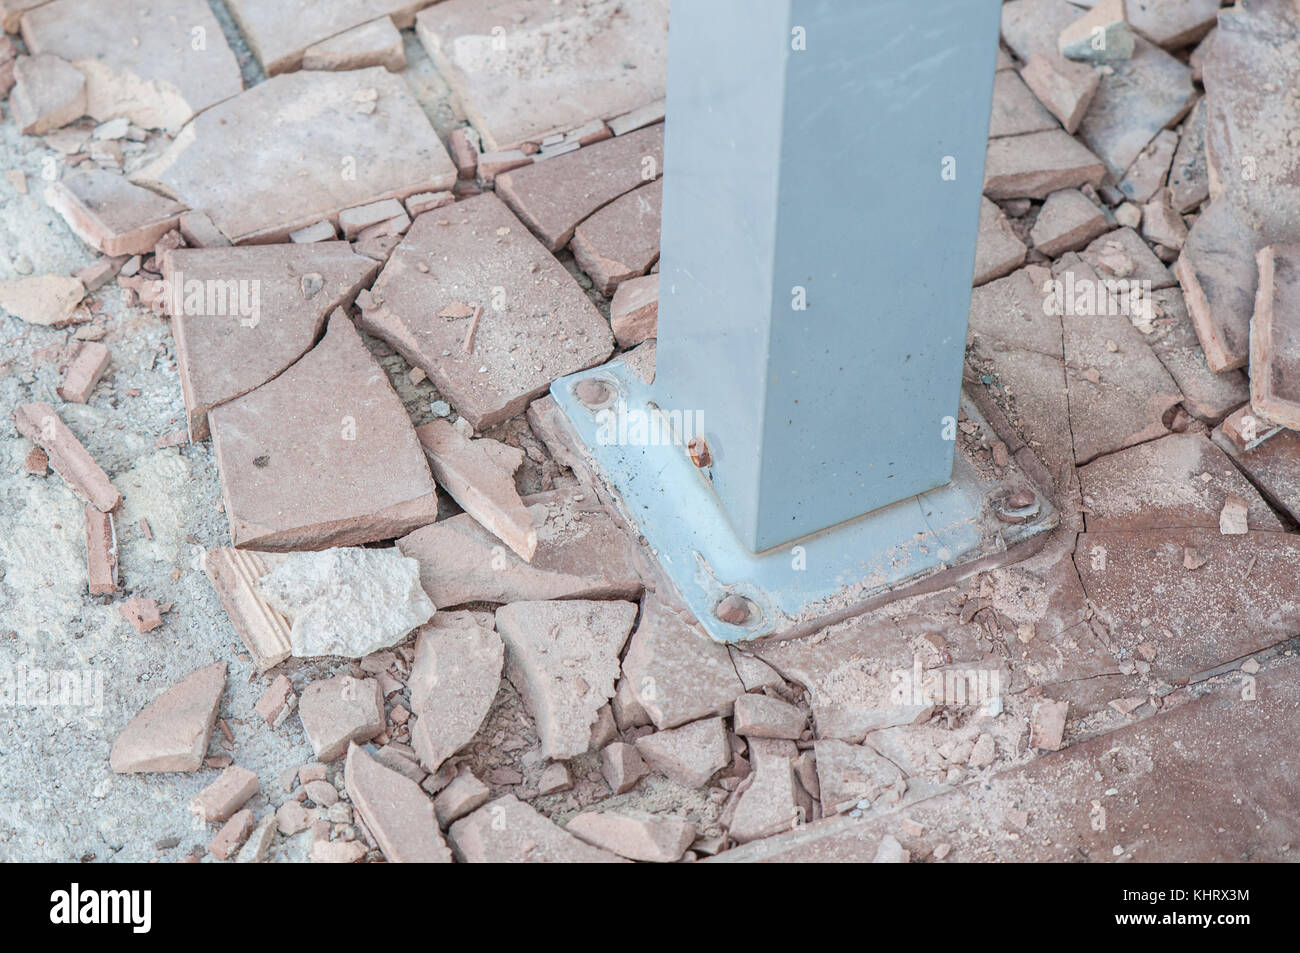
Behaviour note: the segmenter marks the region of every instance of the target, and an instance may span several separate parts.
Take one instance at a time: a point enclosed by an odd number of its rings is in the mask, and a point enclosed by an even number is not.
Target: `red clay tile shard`
[[[1106,168],[1089,150],[1068,134],[1060,130],[990,140],[986,161],[984,194],[993,199],[1029,198],[1042,199],[1054,191],[1090,184],[1095,187],[1101,184]]]
[[[122,501],[122,495],[112,484],[107,475],[81,444],[49,405],[41,401],[21,405],[14,411],[15,423],[19,432],[47,452],[51,468],[63,478],[78,498],[105,513],[112,511]]]
[[[209,435],[208,414],[212,408],[248,392],[277,376],[311,349],[334,309],[350,307],[361,288],[372,280],[379,268],[376,262],[354,253],[349,243],[332,241],[307,244],[269,245],[170,250],[162,256],[161,263],[177,356],[191,439],[198,442]]]
[[[230,0],[230,11],[253,52],[267,73],[271,75],[298,69],[314,69],[304,63],[304,54],[311,48],[381,17],[390,17],[397,28],[411,27],[416,12],[432,0]]]
[[[1059,51],[1068,58],[1096,63],[1103,63],[1131,58],[1136,40],[1126,18],[1123,0],[1097,0],[1092,10],[1073,22],[1061,32],[1058,42]]]
[[[1212,371],[1221,372],[1245,366],[1249,358],[1249,333],[1257,289],[1258,265],[1255,257],[1266,242],[1243,222],[1234,203],[1221,197],[1201,214],[1190,231],[1174,270],[1184,294],[1187,308],[1204,351],[1207,364]]]
[[[641,592],[640,560],[634,540],[625,533],[592,491],[556,490],[523,498],[536,528],[538,544],[530,564],[509,551],[475,519],[466,513],[426,526],[397,541],[399,550],[421,562],[421,584],[437,606],[450,607],[480,601],[497,603],[566,598],[603,599],[637,599]]]
[[[518,415],[557,378],[603,362],[614,349],[609,326],[573,278],[493,193],[485,193],[421,215],[392,255],[368,298],[362,296],[361,328],[389,343],[413,364],[423,369],[443,396],[476,428],[480,430]],[[472,309],[483,308],[469,355],[464,348],[470,317],[441,317],[443,310],[456,303]]]
[[[435,818],[434,803],[414,781],[383,765],[360,747],[353,743],[348,750],[344,772],[347,791],[358,814],[374,837],[388,862],[409,863],[451,863],[451,853],[444,842]]]
[[[1108,231],[1110,227],[1102,210],[1077,189],[1067,189],[1051,193],[1047,198],[1029,235],[1035,248],[1050,258],[1055,258],[1067,252],[1081,249]]]
[[[606,296],[612,295],[622,281],[646,273],[659,257],[659,245],[662,198],[662,183],[656,180],[620,197],[578,225],[570,244],[576,262],[592,279],[597,289]]]
[[[248,838],[254,828],[254,817],[251,810],[244,809],[238,812],[223,825],[209,845],[209,852],[219,860],[226,860],[240,848]]]
[[[459,127],[449,132],[448,143],[449,152],[457,168],[460,179],[472,179],[475,175],[479,153],[478,149],[465,127]]]
[[[1176,50],[1198,41],[1215,25],[1222,0],[1125,0],[1124,8],[1127,20],[1131,27],[1151,41],[1169,50]],[[1092,7],[1098,0],[1071,0],[1081,6]]]
[[[733,840],[743,843],[788,829],[799,822],[799,810],[796,804],[795,785],[792,763],[797,755],[797,748],[791,740],[756,738],[749,742],[749,755],[753,770],[750,782],[737,799],[728,833]]]
[[[1183,124],[1177,148],[1169,172],[1168,181],[1173,207],[1185,215],[1200,206],[1209,196],[1209,173],[1206,152],[1206,104],[1203,96]]]
[[[1047,110],[1060,121],[1067,133],[1074,134],[1091,104],[1101,80],[1094,70],[1082,64],[1071,62],[1052,52],[1032,54],[1020,73],[1021,78]]]
[[[1058,123],[1052,114],[1029,89],[1022,78],[1013,69],[996,72],[994,84],[993,103],[989,131],[989,138],[1019,135],[1058,128]]]
[[[639,737],[636,741],[636,750],[649,768],[689,788],[702,788],[713,775],[732,761],[726,726],[723,718],[711,718],[693,722],[682,726]]]
[[[659,288],[659,275],[653,274],[626,280],[615,291],[611,304],[611,326],[619,346],[629,348],[657,336],[657,319]]]
[[[1132,164],[1119,185],[1120,190],[1130,201],[1145,204],[1164,186],[1172,162],[1179,145],[1179,136],[1167,128],[1159,133]]]
[[[574,153],[498,175],[496,179],[496,192],[552,252],[568,244],[578,224],[615,199],[659,176],[663,166],[663,125],[659,124],[583,148]]]
[[[231,622],[261,671],[265,671],[290,657],[289,621],[268,603],[258,588],[257,581],[268,573],[282,558],[274,554],[267,554],[219,547],[204,554],[203,566]]]
[[[255,712],[272,728],[278,728],[297,705],[297,695],[294,691],[290,680],[285,675],[278,675],[262,694],[254,707]]]
[[[778,698],[760,694],[746,693],[736,697],[734,711],[734,731],[745,738],[771,738],[797,740],[801,735],[807,722],[807,712]]]
[[[589,845],[566,831],[535,810],[512,795],[505,795],[480,807],[472,813],[452,824],[447,836],[457,861],[464,863],[623,863],[623,858],[608,851]]]
[[[389,17],[382,17],[341,33],[308,48],[303,54],[302,68],[308,70],[352,70],[381,65],[391,72],[400,72],[407,66],[402,36]]]
[[[350,742],[365,742],[382,733],[385,727],[384,704],[379,682],[374,679],[359,679],[345,675],[310,683],[302,692],[299,703],[299,714],[305,733],[318,761],[323,763],[331,761],[345,753]]]
[[[28,323],[56,327],[61,327],[74,322],[76,310],[85,296],[86,289],[79,278],[59,275],[45,275],[0,282],[0,308]]]
[[[1031,719],[1030,745],[1041,750],[1055,751],[1062,747],[1066,724],[1066,719],[1069,705],[1068,701],[1057,701],[1045,699],[1034,704]]]
[[[140,633],[148,632],[161,626],[162,620],[157,601],[150,598],[140,597],[135,597],[118,604],[119,611],[123,618],[128,622]]]
[[[1255,417],[1247,405],[1214,430],[1212,438],[1250,478],[1271,503],[1294,520],[1300,519],[1300,434],[1282,428],[1272,428]]]
[[[159,190],[207,213],[217,227],[236,244],[283,241],[292,233],[323,220],[335,221],[342,210],[384,199],[452,188],[457,173],[440,140],[402,79],[379,67],[343,72],[308,71],[277,76],[199,114],[158,159],[133,175],[132,180]],[[266,116],[279,116],[281,121],[268,126]],[[226,174],[232,167],[240,170],[238,177]]]
[[[23,16],[22,33],[30,52],[59,55],[86,75],[86,113],[100,122],[121,116],[144,128],[161,128],[175,135],[190,118],[212,105],[239,93],[243,87],[239,66],[212,11],[203,0],[55,0]]]
[[[595,846],[636,861],[666,863],[673,863],[679,860],[696,837],[696,828],[690,821],[674,816],[627,809],[620,809],[615,811],[586,811],[572,818],[566,826],[568,832]]]
[[[1250,335],[1251,405],[1255,413],[1266,422],[1300,431],[1300,245],[1276,245],[1263,248],[1258,254],[1259,284]]]
[[[526,562],[531,560],[537,546],[537,534],[531,515],[522,502],[515,487],[513,475],[523,461],[524,451],[486,438],[471,440],[460,434],[447,420],[435,420],[418,428],[416,432],[427,456],[436,481],[461,507]]]
[[[166,690],[128,722],[114,743],[110,757],[111,768],[117,773],[192,771],[202,766],[209,740],[226,682],[226,663],[216,662],[187,676]]]
[[[437,519],[436,489],[404,406],[347,316],[336,310],[321,343],[277,378],[212,410],[209,416],[226,509],[236,547],[269,550],[320,549],[394,538]]]
[[[12,114],[19,131],[26,135],[40,135],[57,129],[80,118],[86,111],[86,80],[82,72],[60,57],[46,54],[18,58],[13,65],[14,83],[10,97]]]
[[[496,626],[507,647],[505,671],[537,723],[544,758],[565,759],[586,753],[590,744],[592,727],[600,710],[613,696],[619,669],[619,654],[637,616],[637,606],[629,602],[558,601],[513,603],[496,611]]]
[[[207,823],[230,818],[259,790],[258,775],[245,768],[233,765],[224,770],[214,781],[193,797],[190,803],[190,811]]]
[[[1003,211],[987,198],[982,198],[975,262],[974,286],[978,286],[1008,274],[1021,266],[1025,260],[1027,248],[1014,233]]]
[[[91,595],[111,594],[117,590],[117,572],[118,548],[114,525],[111,513],[103,512],[87,504],[84,508],[89,590]]]
[[[552,134],[580,127],[595,119],[610,119],[664,99],[666,83],[668,0],[649,0],[620,7],[617,16],[597,15],[584,8],[516,0],[445,0],[421,13],[416,20],[417,35],[491,151],[516,148],[526,141],[540,143]],[[507,24],[502,42],[494,43],[494,27]]]
[[[477,778],[467,768],[460,772],[436,797],[434,802],[436,818],[440,827],[444,828],[475,810],[490,799],[490,789]]]
[[[907,783],[897,766],[867,745],[852,744],[836,739],[820,739],[815,742],[815,766],[817,783],[823,810],[828,816],[852,810],[862,801],[871,803],[883,798],[885,803],[897,800]]]
[[[160,238],[176,226],[185,206],[133,184],[120,175],[96,169],[74,174],[49,186],[45,193],[46,202],[61,215],[76,234],[93,247],[108,256],[147,254],[152,251]]]
[[[107,346],[99,342],[78,342],[62,381],[55,390],[61,398],[69,402],[86,403],[107,366],[109,355]]]

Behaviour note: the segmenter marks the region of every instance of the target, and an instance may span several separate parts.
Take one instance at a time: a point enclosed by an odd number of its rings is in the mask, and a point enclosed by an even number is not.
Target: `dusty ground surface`
[[[1054,186],[1039,196],[994,183],[982,228],[966,385],[998,432],[963,432],[964,447],[993,467],[1008,452],[1051,487],[1064,522],[1039,555],[968,577],[942,592],[907,598],[799,641],[749,645],[721,653],[722,677],[811,718],[772,748],[728,721],[731,763],[695,787],[652,771],[627,793],[612,794],[598,747],[565,760],[573,786],[541,795],[544,758],[535,715],[505,677],[477,734],[451,761],[489,785],[493,799],[512,793],[563,828],[586,809],[644,812],[694,825],[687,859],[1137,860],[1288,859],[1300,830],[1293,807],[1300,776],[1277,757],[1297,717],[1295,643],[1300,617],[1295,591],[1300,453],[1290,432],[1248,452],[1224,442],[1222,421],[1248,399],[1241,370],[1210,375],[1169,265],[1178,250],[1129,230],[1135,245],[1107,246],[1130,220],[1118,175],[1086,161],[1048,172]],[[216,660],[230,666],[220,713],[234,738],[214,732],[209,752],[257,773],[261,788],[246,805],[259,820],[302,792],[293,773],[315,759],[296,713],[272,729],[253,710],[274,674],[288,675],[296,690],[336,674],[365,674],[354,659],[293,659],[260,673],[203,571],[203,553],[232,543],[212,441],[155,446],[187,423],[175,342],[167,316],[135,305],[113,281],[87,297],[89,322],[51,329],[0,316],[0,670],[93,673],[92,704],[8,706],[0,746],[0,860],[109,861],[205,859],[217,827],[194,818],[188,803],[219,771],[114,774],[108,753],[126,723],[170,684]],[[61,156],[38,137],[20,135],[9,108],[0,124],[0,168],[23,172],[26,191],[0,180],[0,281],[71,273],[99,258],[43,199],[46,171],[67,176]],[[27,401],[48,401],[119,487],[120,592],[88,596],[82,505],[55,473],[39,478],[23,469],[31,443],[16,432],[12,410]],[[1158,327],[1111,313],[1088,325],[1036,314],[1044,281],[1073,270],[1082,279],[1137,274],[1156,286]],[[693,646],[634,660],[624,649],[623,685],[645,671],[666,691],[701,692],[700,707],[679,721],[654,725],[644,712],[620,718],[619,739],[628,743],[732,710],[731,697],[696,676],[716,648]],[[406,83],[442,143],[469,120],[497,123],[468,110],[413,28],[402,29]],[[580,483],[522,415],[480,432],[527,452],[515,481],[522,496]],[[101,328],[112,360],[87,404],[59,400],[60,363],[75,334]],[[443,394],[382,340],[366,338],[415,425],[429,423]],[[1097,231],[1065,252],[1043,251],[1046,193],[1078,193]],[[999,687],[978,704],[947,697],[899,702],[889,691],[914,668],[926,678],[996,676]],[[334,815],[332,829],[273,838],[266,860],[307,861],[316,840],[362,840],[372,861],[383,856],[366,828]],[[1028,139],[1061,123],[1013,90],[1000,140],[1016,138],[1028,164],[1051,165]],[[210,0],[248,88],[267,81],[225,2]],[[1131,106],[1133,118],[1192,136],[1185,124],[1205,90],[1188,76],[1185,108]],[[171,606],[160,629],[137,633],[116,606],[137,594]],[[839,743],[872,766],[849,768],[840,818],[826,796]],[[555,255],[606,321],[612,308],[566,247]],[[1003,20],[1007,79],[1039,42]],[[1249,533],[1224,535],[1219,516],[1235,494],[1248,510]],[[1079,137],[1108,163],[1124,152],[1086,123]],[[1178,65],[1188,62],[1204,32],[1168,42]],[[1059,740],[1044,744],[1050,703],[1063,704]],[[608,4],[578,4],[584,22],[607,23]],[[327,775],[348,799],[340,759]],[[405,684],[385,706],[411,705]],[[1204,204],[1185,210],[1193,229]]]

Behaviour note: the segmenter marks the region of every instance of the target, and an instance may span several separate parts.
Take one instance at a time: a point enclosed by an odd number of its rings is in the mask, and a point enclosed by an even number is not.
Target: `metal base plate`
[[[654,402],[652,388],[621,360],[555,381],[550,391],[569,424],[574,447],[608,489],[626,521],[641,533],[686,605],[713,639],[727,644],[771,635],[792,636],[865,610],[871,602],[899,587],[1008,550],[1058,526],[1059,513],[1012,459],[997,477],[987,452],[974,453],[980,433],[996,439],[991,427],[967,399],[961,402],[967,420],[956,434],[958,448],[951,483],[760,554],[752,553],[739,541],[710,483],[708,468],[699,468]],[[725,623],[715,612],[728,595],[747,599],[748,619],[742,624]],[[1033,493],[1034,503],[1012,511],[1008,500],[1027,489]],[[584,386],[580,400],[578,383],[599,380],[605,387]]]

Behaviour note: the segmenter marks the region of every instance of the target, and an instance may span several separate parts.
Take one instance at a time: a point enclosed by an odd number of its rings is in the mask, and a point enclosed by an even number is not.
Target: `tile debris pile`
[[[108,760],[113,772],[201,772],[190,808],[211,839],[185,857],[252,862],[298,850],[315,861],[538,862],[847,859],[887,862],[1035,858],[1235,859],[1276,853],[1298,833],[1280,819],[1262,836],[1249,809],[1215,814],[1214,777],[1244,805],[1276,788],[1278,778],[1222,764],[1219,751],[1291,743],[1281,714],[1298,683],[1287,642],[1300,622],[1294,587],[1300,562],[1300,184],[1294,168],[1300,17],[1290,0],[1251,3],[1012,0],[1005,5],[971,308],[967,384],[999,432],[962,420],[959,435],[999,469],[1013,456],[1052,478],[1067,525],[1039,555],[791,641],[728,647],[710,642],[657,578],[651,559],[554,428],[553,380],[621,355],[654,374],[667,1],[431,0],[227,0],[236,25],[267,77],[248,86],[225,35],[203,0],[9,0],[0,63],[14,122],[61,158],[43,199],[101,259],[77,273],[0,281],[0,304],[14,325],[59,341],[59,407],[35,392],[13,414],[32,481],[54,470],[83,507],[89,595],[115,603],[131,639],[165,636],[171,607],[121,584],[118,541],[137,485],[109,475],[78,438],[77,406],[98,404],[113,386],[117,353],[91,333],[101,290],[115,283],[144,320],[169,320],[184,418],[159,446],[211,441],[230,538],[199,561],[246,652],[257,703],[239,711],[226,698],[226,660],[195,669],[120,726]],[[312,750],[273,781],[241,765],[232,723]],[[434,126],[407,55],[422,48],[469,122]],[[1227,704],[1259,675],[1278,687],[1256,707]],[[1212,816],[1217,839],[1187,843],[1183,814]],[[1162,787],[1160,767],[1208,787]],[[95,30],[106,4],[123,30]]]

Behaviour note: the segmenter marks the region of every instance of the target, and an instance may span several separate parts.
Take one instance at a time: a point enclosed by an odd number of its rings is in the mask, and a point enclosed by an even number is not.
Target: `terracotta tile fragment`
[[[1250,360],[1251,406],[1256,415],[1268,423],[1300,431],[1300,245],[1276,245],[1261,249],[1257,258],[1259,269],[1258,288],[1250,335]]]
[[[662,182],[654,181],[627,193],[601,209],[577,226],[570,244],[576,263],[591,277],[600,293],[610,296],[622,281],[646,273],[659,257],[659,245],[662,199]]]
[[[209,823],[230,818],[259,790],[258,776],[253,772],[240,766],[232,766],[227,768],[210,784],[191,799],[190,810],[204,821]]]
[[[69,402],[85,403],[107,367],[109,352],[107,346],[99,342],[84,342],[76,345],[63,380],[56,390],[61,398]]]
[[[318,760],[328,762],[344,754],[350,742],[366,742],[382,732],[385,724],[383,700],[378,681],[344,676],[311,682],[302,692],[298,707],[305,734]]]
[[[568,832],[595,846],[630,859],[645,862],[672,863],[679,860],[696,837],[696,828],[692,823],[679,817],[626,809],[614,811],[586,811],[572,818],[566,826]]]
[[[362,748],[354,744],[349,746],[344,770],[348,795],[389,862],[420,863],[450,863],[451,855],[440,834],[434,811],[434,803],[414,781],[382,765]]]
[[[167,689],[129,721],[114,743],[110,757],[110,764],[116,773],[192,771],[201,767],[226,682],[226,663],[216,662],[187,676]]]
[[[93,595],[111,594],[117,590],[117,569],[118,549],[114,525],[111,513],[103,512],[88,504],[84,509],[86,528],[89,592]]]
[[[161,626],[162,620],[157,601],[150,598],[140,597],[135,597],[118,604],[119,611],[123,618],[133,626],[140,633],[148,632]]]
[[[208,551],[204,556],[203,567],[235,629],[261,671],[275,666],[290,656],[289,621],[266,601],[257,586],[258,579],[270,572],[280,559],[278,555],[239,550],[225,547]]]
[[[289,679],[283,675],[278,675],[260,697],[253,710],[272,728],[278,728],[297,705],[297,696]]]
[[[108,256],[145,254],[152,251],[159,238],[177,226],[185,206],[133,184],[121,175],[93,169],[76,173],[48,186],[45,192],[46,202],[63,217],[73,231],[88,244]]]
[[[254,818],[251,810],[245,809],[236,813],[223,825],[209,845],[209,852],[219,860],[226,860],[242,846],[252,832],[254,825]]]
[[[14,412],[15,422],[19,432],[42,448],[48,455],[51,468],[63,478],[78,498],[105,513],[112,511],[122,501],[122,495],[112,484],[107,475],[90,455],[49,405],[42,401],[20,405]]]
[[[623,281],[615,291],[611,304],[611,326],[619,346],[627,348],[657,336],[657,319],[659,288],[659,275],[652,274]]]
[[[1063,131],[1056,130],[992,140],[989,145],[986,164],[984,194],[993,199],[1029,198],[1042,199],[1054,191],[1089,184],[1095,187],[1100,184],[1106,168],[1089,150]]]
[[[391,72],[400,72],[407,66],[402,36],[389,17],[381,17],[340,33],[310,47],[303,53],[302,68],[306,70],[352,70],[381,65]]]
[[[11,111],[19,130],[25,135],[40,135],[57,129],[80,118],[86,112],[86,81],[84,75],[64,59],[47,53],[17,58],[12,65],[14,84],[10,95]]]
[[[565,831],[541,814],[512,795],[505,795],[480,807],[472,813],[453,823],[448,830],[448,840],[458,861],[464,863],[616,863],[625,861],[615,854],[589,845]]]

